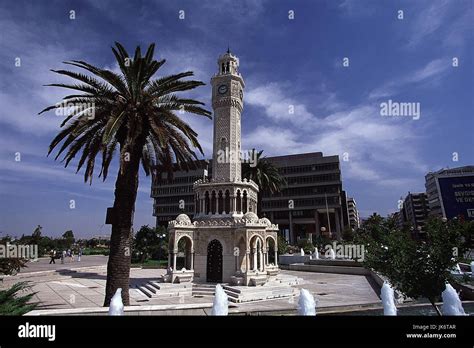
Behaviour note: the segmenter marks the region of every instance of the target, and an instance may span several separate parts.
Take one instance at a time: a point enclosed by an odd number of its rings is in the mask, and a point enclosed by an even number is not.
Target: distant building
[[[438,171],[428,173],[425,177],[425,183],[427,198],[431,216],[435,216],[444,217],[450,219],[457,217],[463,218],[467,220],[474,220],[474,166],[465,166],[449,169],[442,169]]]
[[[403,206],[400,213],[403,225],[409,224],[413,229],[413,236],[418,237],[422,236],[424,232],[424,226],[429,213],[429,209],[427,197],[426,193],[423,192],[419,193],[413,193],[409,192],[404,201]]]
[[[356,203],[354,199],[354,198],[349,197],[351,198],[347,198],[347,204],[348,214],[349,224],[351,228],[355,230],[359,228],[360,226],[360,221],[359,214],[358,212]]]

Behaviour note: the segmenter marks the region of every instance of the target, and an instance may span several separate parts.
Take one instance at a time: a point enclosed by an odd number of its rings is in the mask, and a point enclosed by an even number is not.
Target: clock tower
[[[214,113],[213,150],[212,175],[198,180],[194,183],[195,202],[194,221],[186,214],[181,214],[174,220],[169,222],[169,271],[162,279],[171,283],[192,281],[217,283],[226,282],[235,285],[260,285],[275,278],[279,271],[278,264],[278,225],[272,224],[268,218],[259,218],[257,214],[257,205],[259,188],[256,183],[241,176],[241,118],[243,107],[243,97],[244,81],[238,70],[240,61],[229,50],[218,58],[218,71],[211,79],[212,91],[212,105]],[[179,252],[178,247],[180,243],[184,246],[184,267],[179,270],[177,260]],[[293,289],[289,285],[287,289],[289,295],[293,293]],[[280,279],[276,284],[281,287]]]
[[[241,162],[240,158],[241,150],[241,116],[243,108],[243,90],[245,86],[244,81],[238,70],[239,66],[239,59],[228,50],[225,54],[221,55],[218,59],[218,72],[211,78],[212,92],[212,105],[214,112],[213,159],[212,176],[218,180],[234,182],[241,180]]]

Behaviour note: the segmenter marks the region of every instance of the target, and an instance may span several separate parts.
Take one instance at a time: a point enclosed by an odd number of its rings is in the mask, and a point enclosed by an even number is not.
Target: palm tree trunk
[[[113,219],[110,246],[110,253],[108,261],[107,270],[106,294],[104,302],[104,306],[109,306],[111,299],[118,288],[122,288],[122,299],[124,305],[130,305],[129,294],[129,275],[130,275],[132,230],[135,205],[138,187],[138,179],[141,147],[137,145],[135,150],[130,156],[129,163],[125,162],[125,169],[122,174],[119,170],[115,186],[115,199],[113,209]]]

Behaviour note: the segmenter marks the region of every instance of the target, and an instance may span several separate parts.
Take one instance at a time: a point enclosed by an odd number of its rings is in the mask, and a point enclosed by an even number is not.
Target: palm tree
[[[270,162],[266,157],[262,157],[263,149],[256,154],[256,161],[255,165],[251,165],[250,163],[244,162],[242,166],[242,177],[253,180],[260,188],[260,193],[258,196],[257,209],[258,215],[263,216],[261,209],[262,203],[262,197],[263,191],[273,194],[279,192],[284,185],[286,185],[286,181],[280,174],[277,167]],[[251,154],[255,154],[255,149],[253,149]]]
[[[54,138],[50,145],[48,155],[64,140],[55,159],[68,149],[62,160],[67,168],[71,160],[82,150],[76,173],[86,164],[83,181],[91,183],[97,155],[101,153],[101,168],[98,176],[106,179],[111,161],[117,147],[119,152],[119,167],[115,185],[115,198],[111,216],[112,226],[104,306],[108,306],[117,288],[122,288],[123,303],[129,306],[129,277],[131,257],[131,246],[133,219],[139,179],[139,170],[141,162],[145,175],[149,175],[151,169],[159,164],[170,173],[173,169],[172,162],[182,169],[192,168],[197,156],[192,148],[196,148],[203,154],[202,149],[197,139],[197,133],[177,115],[177,111],[187,112],[211,118],[211,113],[202,107],[204,103],[191,99],[178,97],[176,93],[193,89],[204,84],[200,81],[182,79],[194,75],[189,71],[156,79],[151,79],[166,60],[157,61],[153,58],[155,45],[151,44],[143,57],[139,45],[132,59],[121,44],[116,42],[112,50],[121,72],[119,73],[97,67],[82,61],[72,60],[63,63],[86,70],[87,74],[64,70],[51,70],[56,73],[67,76],[76,80],[76,84],[54,84],[46,85],[75,90],[80,92],[65,97],[62,103],[46,107],[40,114],[53,109],[57,112],[64,109],[64,103],[73,104],[73,111],[69,113],[61,125],[64,129]]]

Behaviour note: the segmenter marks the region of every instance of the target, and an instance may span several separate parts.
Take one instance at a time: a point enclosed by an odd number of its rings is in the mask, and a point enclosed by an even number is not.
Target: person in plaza
[[[61,264],[64,264],[66,255],[66,251],[64,249],[61,254]]]
[[[80,262],[81,260],[82,253],[82,249],[83,248],[79,247],[78,254],[77,262]]]
[[[70,256],[69,254],[70,258],[70,261],[71,263],[74,262],[74,251],[72,248],[70,251]]]
[[[54,265],[55,263],[56,252],[55,250],[51,250],[50,253],[50,260],[49,264],[53,263]]]

